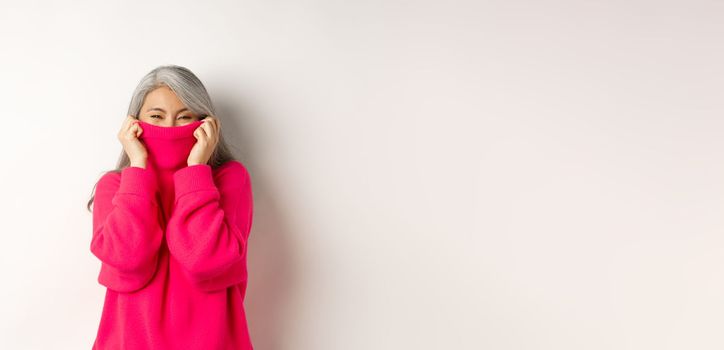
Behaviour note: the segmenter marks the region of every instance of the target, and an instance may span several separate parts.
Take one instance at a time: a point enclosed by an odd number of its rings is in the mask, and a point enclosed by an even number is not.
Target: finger
[[[143,133],[143,129],[140,122],[140,119],[138,119],[134,118],[133,123],[133,125],[137,127],[138,132],[136,135],[136,137],[138,137]]]
[[[213,116],[209,115],[208,117],[204,119],[204,123],[201,125],[206,129],[204,129],[209,136],[213,134],[213,130],[214,126],[213,127],[214,121],[214,120]]]
[[[137,139],[143,132],[143,128],[139,125],[141,124],[137,122],[133,124],[136,130],[136,132],[135,134]]]
[[[118,132],[118,137],[120,138],[124,138],[124,140],[127,136],[128,130],[130,128],[130,124],[131,122],[128,117],[126,118],[125,118]]]
[[[137,124],[138,120],[131,115],[127,115],[126,119],[125,119],[122,127],[122,131],[125,135],[126,134],[130,131],[130,127],[133,125]]]
[[[214,118],[213,121],[214,121],[213,125],[214,127],[214,131],[213,136],[214,142],[217,140],[219,135],[220,129],[219,123],[220,123],[219,119]]]
[[[199,140],[203,138],[205,141],[208,137],[208,135],[207,131],[204,126],[206,125],[204,124],[201,125],[195,129],[194,133],[193,133],[195,137]]]
[[[204,119],[204,121],[201,126],[205,132],[207,136],[209,136],[213,134],[213,119],[211,118],[206,118],[208,119]]]
[[[214,122],[215,128],[214,139],[214,143],[217,143],[220,137],[220,133],[221,133],[220,129],[221,129],[220,123],[221,123],[219,119],[215,119],[215,124]]]
[[[126,133],[127,138],[131,138],[136,137],[138,136],[138,132],[140,128],[137,124],[138,123],[132,123],[129,127]]]
[[[215,117],[214,121],[215,131],[215,135],[218,139],[218,136],[220,133],[221,122],[220,119],[216,119]]]
[[[212,134],[214,138],[217,138],[218,132],[219,134],[219,120],[216,118],[212,116],[209,117],[211,117],[210,120],[212,128]]]
[[[135,118],[132,118],[130,126],[129,125],[128,135],[137,138],[143,133],[143,129],[140,124],[139,120]]]
[[[119,133],[125,133],[129,127],[132,120],[131,116],[129,115],[127,115],[124,119],[120,128]]]

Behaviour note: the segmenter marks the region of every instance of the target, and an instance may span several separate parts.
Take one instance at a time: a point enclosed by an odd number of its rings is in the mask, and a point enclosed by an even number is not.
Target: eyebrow
[[[153,111],[155,110],[160,111],[165,113],[167,112],[163,109],[158,107],[155,107],[148,109],[147,112]],[[176,113],[178,113],[189,110],[187,109],[189,108],[183,108]]]

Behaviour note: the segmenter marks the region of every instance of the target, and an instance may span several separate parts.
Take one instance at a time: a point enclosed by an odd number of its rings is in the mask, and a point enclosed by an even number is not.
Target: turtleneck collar
[[[147,165],[156,170],[165,171],[174,171],[187,166],[187,160],[190,152],[197,140],[193,135],[194,130],[204,122],[197,121],[181,126],[162,127],[139,120],[139,124],[143,131],[138,138],[145,146],[148,154]]]

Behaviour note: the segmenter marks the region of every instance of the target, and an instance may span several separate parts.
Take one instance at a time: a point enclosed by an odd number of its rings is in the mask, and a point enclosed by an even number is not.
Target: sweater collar
[[[145,122],[139,120],[139,125],[143,131],[138,138],[145,146],[148,154],[148,162],[154,169],[161,170],[175,171],[179,169],[187,166],[187,160],[190,152],[197,140],[193,135],[194,130],[204,122],[196,121],[180,126],[163,127]]]

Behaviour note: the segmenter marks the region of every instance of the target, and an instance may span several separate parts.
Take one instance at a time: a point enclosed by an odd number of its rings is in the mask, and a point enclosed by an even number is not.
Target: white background
[[[724,209],[723,120],[724,4],[720,1],[384,1],[3,2],[0,9],[0,92],[3,132],[0,138],[0,349],[90,349],[95,337],[105,290],[96,280],[101,263],[90,253],[91,214],[84,209],[96,179],[114,166],[122,148],[115,137],[137,83],[143,75],[161,63],[185,65],[203,80],[219,110],[225,134],[252,175],[257,210],[249,248],[250,281],[246,304],[252,338],[257,350],[469,349],[724,349]]]

